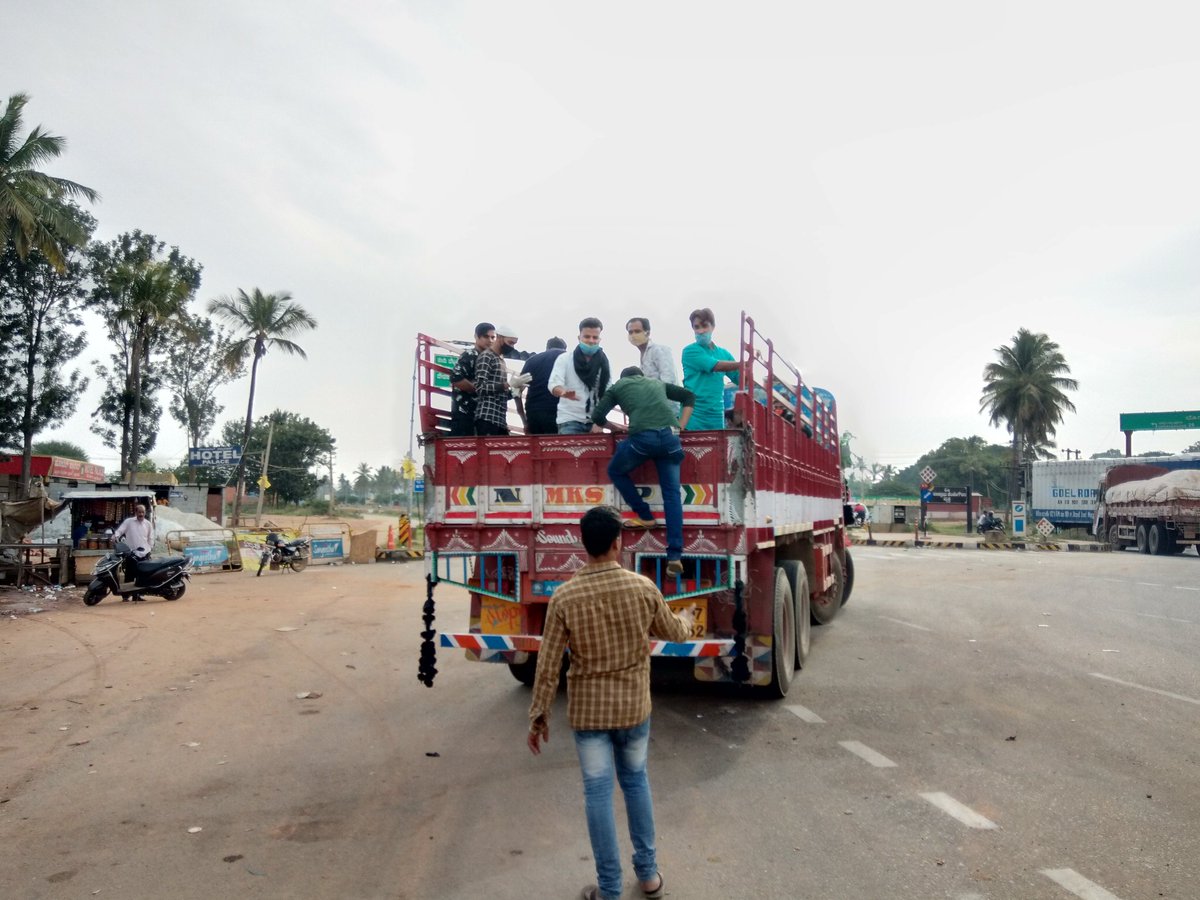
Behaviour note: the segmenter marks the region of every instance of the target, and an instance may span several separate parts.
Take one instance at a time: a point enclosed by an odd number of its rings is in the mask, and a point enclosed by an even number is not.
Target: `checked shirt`
[[[493,351],[489,349],[479,353],[475,367],[475,382],[477,403],[475,413],[476,420],[503,427],[507,427],[507,404],[511,395],[507,380],[507,371],[504,361]]]
[[[567,675],[569,724],[574,731],[629,728],[643,721],[650,713],[650,650],[648,635],[671,641],[685,641],[690,635],[687,626],[671,611],[653,582],[612,562],[586,564],[567,582],[556,589],[547,610],[530,711],[531,724],[547,720],[556,694],[563,650],[570,648],[570,667]]]

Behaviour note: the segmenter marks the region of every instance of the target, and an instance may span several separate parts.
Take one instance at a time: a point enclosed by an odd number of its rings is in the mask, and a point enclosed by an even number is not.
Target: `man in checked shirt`
[[[570,649],[570,667],[567,674],[569,718],[582,771],[586,817],[599,884],[583,888],[582,900],[615,900],[624,894],[612,799],[614,767],[626,803],[635,874],[646,898],[663,897],[663,879],[657,868],[652,800],[646,768],[650,726],[650,635],[669,641],[685,641],[692,635],[692,616],[672,612],[651,580],[620,567],[621,519],[615,507],[601,506],[591,509],[580,519],[581,538],[590,560],[554,593],[548,607],[533,689],[527,745],[535,756],[541,753],[541,741],[549,742],[549,714],[556,694],[564,649]]]
[[[528,427],[519,391],[533,379],[531,375],[523,374],[513,375],[510,381],[504,358],[500,355],[505,345],[504,336],[496,333],[491,344],[480,351],[475,364],[475,376],[474,383],[476,399],[475,418],[475,434],[481,436],[508,435],[507,412],[508,401],[515,395],[517,411],[523,425]]]

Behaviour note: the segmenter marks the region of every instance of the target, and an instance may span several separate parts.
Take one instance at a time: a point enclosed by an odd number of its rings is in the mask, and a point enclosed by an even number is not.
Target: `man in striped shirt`
[[[555,697],[564,649],[570,649],[570,667],[567,674],[568,714],[582,771],[586,816],[599,883],[583,889],[583,900],[615,900],[624,894],[612,799],[614,768],[625,799],[636,875],[646,898],[663,897],[663,881],[657,866],[652,802],[646,768],[650,725],[650,652],[648,634],[669,641],[687,641],[693,628],[690,614],[673,613],[652,581],[620,567],[621,521],[618,510],[605,506],[590,509],[581,519],[580,531],[589,562],[556,590],[548,606],[530,710],[531,723],[527,743],[534,756],[541,753],[541,743],[549,740],[549,713]]]

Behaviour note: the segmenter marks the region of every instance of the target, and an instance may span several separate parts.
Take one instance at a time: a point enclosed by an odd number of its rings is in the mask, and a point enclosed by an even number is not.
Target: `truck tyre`
[[[802,563],[796,560],[782,560],[779,565],[787,577],[793,600],[793,620],[796,624],[796,646],[795,661],[797,669],[804,669],[809,652],[811,641],[811,625],[810,598],[807,575]]]
[[[1119,527],[1116,523],[1109,528],[1108,537],[1110,546],[1113,551],[1119,551],[1124,549],[1125,545],[1119,536]]]
[[[830,555],[830,565],[833,578],[833,583],[825,593],[817,595],[812,606],[812,620],[814,624],[821,625],[829,624],[836,616],[841,606],[844,593],[845,577],[841,560],[835,553]]]
[[[1165,528],[1163,524],[1159,522],[1154,522],[1149,526],[1147,534],[1147,550],[1150,555],[1165,555],[1167,551],[1168,541]]]
[[[781,699],[786,696],[795,672],[796,632],[794,616],[794,605],[788,578],[783,569],[776,567],[775,573],[772,644],[772,676],[767,691],[771,697]]]
[[[854,580],[854,568],[851,554],[847,548],[845,555],[845,583],[842,596],[842,604],[843,608],[849,600],[853,588]]]
[[[530,653],[527,661],[523,663],[509,663],[508,667],[514,678],[526,687],[532,687],[535,679],[537,660],[537,653]]]
[[[1144,522],[1139,522],[1136,527],[1136,545],[1139,553],[1145,554],[1149,554],[1147,527]]]

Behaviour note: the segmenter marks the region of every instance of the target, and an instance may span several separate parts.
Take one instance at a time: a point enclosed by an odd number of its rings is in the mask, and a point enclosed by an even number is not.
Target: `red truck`
[[[827,391],[809,388],[744,313],[740,325],[738,388],[728,405],[726,429],[683,433],[684,574],[667,578],[664,530],[625,533],[622,565],[653,579],[670,604],[694,609],[694,639],[681,643],[651,641],[652,656],[693,658],[698,680],[748,682],[782,698],[809,655],[811,625],[830,623],[850,595],[854,577],[846,526],[851,515],[842,479],[835,402]],[[554,589],[587,562],[577,522],[591,506],[622,504],[605,471],[620,436],[608,434],[449,438],[449,374],[457,347],[419,334],[417,375],[424,461],[427,591],[420,677],[429,686],[435,673],[434,588],[443,583],[467,588],[471,598],[468,628],[440,634],[441,647],[462,648],[472,660],[506,663],[518,681],[532,684],[547,604]],[[633,472],[634,480],[661,521],[661,498],[653,462]]]
[[[1188,546],[1195,545],[1200,553],[1200,459],[1177,457],[1164,463],[1158,460],[1113,466],[1107,470],[1101,479],[1097,493],[1099,499],[1094,516],[1093,531],[1098,538],[1106,537],[1114,550],[1136,547],[1141,554],[1164,555],[1183,553]]]

